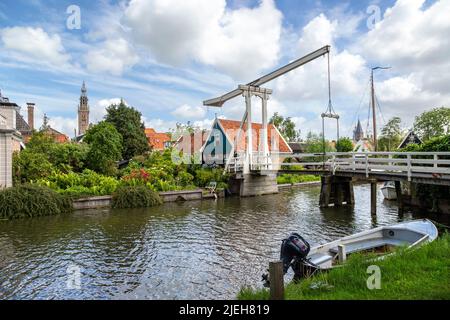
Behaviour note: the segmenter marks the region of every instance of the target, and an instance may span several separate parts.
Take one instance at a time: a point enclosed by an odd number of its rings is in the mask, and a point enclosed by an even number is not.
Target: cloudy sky
[[[402,0],[336,1],[298,0],[136,0],[126,1],[0,0],[0,88],[3,94],[23,107],[28,100],[37,104],[37,125],[41,124],[44,111],[48,115],[52,126],[72,136],[77,123],[76,112],[82,81],[86,80],[90,102],[92,123],[101,120],[106,106],[122,99],[142,112],[146,125],[164,131],[175,126],[176,122],[191,122],[207,128],[215,115],[240,120],[243,113],[243,99],[238,97],[218,109],[202,107],[202,101],[220,95],[327,44],[332,45],[331,66],[333,107],[341,116],[341,135],[349,136],[359,117],[365,130],[368,114],[370,68],[374,66],[391,66],[391,70],[375,72],[376,88],[381,111],[378,115],[380,126],[392,116],[401,116],[405,128],[409,127],[417,114],[436,106],[449,105],[450,89],[450,1]],[[304,137],[309,130],[319,132],[321,125],[320,115],[328,105],[326,59],[319,59],[264,86],[273,89],[268,111],[292,117]],[[331,139],[335,133],[335,123],[327,123],[327,134]],[[255,99],[255,113],[259,108]]]

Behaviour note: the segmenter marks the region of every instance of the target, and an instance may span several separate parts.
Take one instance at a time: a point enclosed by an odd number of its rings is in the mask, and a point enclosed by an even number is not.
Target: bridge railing
[[[377,172],[392,173],[406,175],[409,181],[414,174],[427,174],[450,175],[450,152],[357,152],[343,153],[333,152],[335,153],[317,154],[293,154],[285,158],[293,158],[298,161],[287,163],[283,162],[278,164],[282,167],[301,166],[305,169],[316,169],[327,170],[334,174],[336,171],[352,171],[365,172],[367,178],[371,172]],[[309,159],[313,158],[322,157],[322,161],[309,162],[307,161],[301,161],[301,159]]]
[[[352,152],[346,153],[333,152],[329,153],[306,153],[285,155],[277,159],[274,155],[268,156],[262,155],[258,153],[253,153],[250,168],[253,171],[261,171],[265,170],[276,171],[290,170],[301,171],[328,171],[333,174],[337,172],[345,172],[352,171],[360,173],[364,173],[368,178],[371,173],[379,173],[402,175],[406,177],[410,180],[414,176],[425,175],[444,176],[450,180],[450,152]],[[228,168],[228,172],[243,172],[245,161],[245,154],[240,154],[232,160]],[[284,162],[289,158],[292,162]]]

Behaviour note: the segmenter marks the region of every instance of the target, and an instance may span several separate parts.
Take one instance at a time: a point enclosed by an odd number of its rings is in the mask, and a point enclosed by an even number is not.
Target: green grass
[[[397,250],[396,254],[379,261],[368,261],[367,256],[357,255],[350,257],[346,265],[341,268],[334,269],[327,273],[321,273],[309,279],[304,280],[299,283],[289,283],[285,290],[285,298],[291,300],[334,300],[375,299],[389,300],[404,299],[422,300],[429,299],[450,299],[450,236],[447,232],[440,238],[431,243],[414,250],[409,250],[401,248]],[[255,290],[243,288],[238,295],[239,300],[263,300],[269,298],[269,293],[267,289]],[[370,275],[366,268],[371,265],[377,265],[381,271],[381,288],[371,290],[367,289],[367,280]]]
[[[311,175],[291,174],[282,174],[277,177],[277,183],[280,184],[290,184],[308,182],[320,181],[320,177],[319,176]]]

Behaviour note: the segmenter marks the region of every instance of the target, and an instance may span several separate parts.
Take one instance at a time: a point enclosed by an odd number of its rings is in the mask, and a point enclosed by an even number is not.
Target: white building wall
[[[11,187],[12,185],[12,134],[0,133],[0,188]]]
[[[0,108],[0,115],[2,115],[5,119],[6,117],[6,127],[12,129],[16,129],[16,113],[17,109],[14,107],[6,107],[4,106]]]

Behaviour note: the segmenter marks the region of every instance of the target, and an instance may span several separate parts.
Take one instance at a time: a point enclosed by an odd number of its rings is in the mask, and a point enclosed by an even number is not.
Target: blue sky
[[[105,106],[121,98],[141,111],[147,125],[165,131],[175,126],[176,122],[191,122],[206,128],[216,114],[231,119],[241,119],[244,102],[238,97],[220,109],[202,107],[203,100],[217,96],[324,45],[331,44],[333,106],[342,118],[342,134],[349,136],[358,117],[365,122],[368,108],[367,84],[371,65],[390,65],[393,69],[376,74],[377,95],[381,106],[380,125],[391,116],[401,115],[405,129],[409,127],[417,114],[436,106],[447,105],[449,100],[450,28],[447,17],[450,10],[449,1],[401,0],[372,1],[220,0],[155,0],[111,1],[1,0],[0,6],[0,88],[3,94],[23,107],[29,101],[37,104],[37,124],[41,124],[44,111],[48,115],[52,126],[72,136],[76,125],[76,111],[82,80],[87,83],[92,123],[101,120]],[[321,126],[320,115],[327,107],[326,59],[319,59],[307,66],[266,85],[274,90],[268,110],[292,117],[304,136],[310,130],[318,132]],[[67,7],[77,4],[81,14],[81,29],[67,29]],[[327,136],[333,137],[334,123],[327,124]]]

